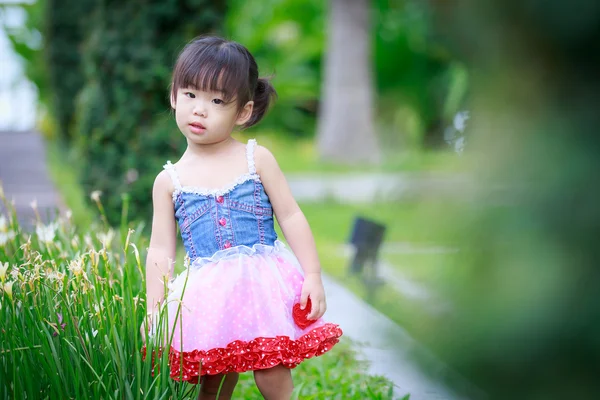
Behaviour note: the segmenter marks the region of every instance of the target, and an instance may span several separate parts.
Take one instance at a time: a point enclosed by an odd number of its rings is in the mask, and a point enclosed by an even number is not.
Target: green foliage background
[[[176,155],[184,143],[176,133],[176,127],[170,115],[167,95],[170,78],[170,67],[176,54],[190,38],[199,33],[215,31],[222,22],[224,11],[224,1],[132,1],[115,5],[98,4],[90,14],[90,21],[95,21],[87,30],[81,51],[85,83],[77,95],[74,118],[74,145],[81,160],[85,160],[80,177],[85,189],[104,191],[109,222],[114,223],[120,218],[121,194],[129,193],[133,200],[130,211],[134,217],[148,216],[150,211],[150,196],[153,180],[165,160]]]
[[[164,162],[178,157],[185,146],[173,120],[167,98],[171,69],[178,51],[195,36],[206,33],[223,35],[246,45],[257,59],[262,75],[271,75],[280,96],[276,106],[257,129],[295,138],[310,138],[314,133],[320,95],[322,61],[328,28],[327,2],[319,0],[187,0],[103,2],[97,0],[73,1],[41,0],[25,7],[28,17],[26,29],[12,33],[13,46],[26,60],[28,77],[38,86],[43,117],[40,127],[51,140],[57,140],[66,151],[65,164],[75,164],[85,192],[102,190],[109,221],[114,224],[119,220],[123,194],[128,193],[133,199],[129,212],[133,219],[148,219],[150,215],[152,182]],[[438,146],[443,142],[441,128],[461,105],[466,85],[462,67],[450,57],[430,34],[430,18],[426,4],[411,0],[377,0],[372,2],[373,66],[377,82],[379,134],[384,147],[393,158],[401,148],[429,145]],[[25,39],[36,30],[41,32],[43,45],[32,49]]]
[[[491,0],[469,0],[449,4],[438,2],[438,27],[455,49],[461,53],[472,71],[472,128],[477,132],[470,144],[475,155],[471,167],[476,188],[471,202],[452,214],[453,223],[431,220],[430,230],[439,230],[452,226],[460,251],[441,278],[436,288],[451,304],[452,312],[428,326],[429,331],[418,336],[487,394],[486,399],[600,399],[600,382],[596,371],[600,361],[600,279],[599,259],[600,211],[598,207],[600,160],[600,139],[598,135],[600,100],[600,4],[590,1],[499,2]]]

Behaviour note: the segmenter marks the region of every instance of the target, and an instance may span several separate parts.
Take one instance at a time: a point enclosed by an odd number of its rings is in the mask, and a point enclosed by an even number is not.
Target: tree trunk
[[[372,70],[371,65],[370,0],[330,0],[329,28],[327,52],[325,56],[325,63],[321,102],[317,133],[318,149],[321,159],[346,163],[379,162],[381,157],[373,122],[373,108],[374,100]]]

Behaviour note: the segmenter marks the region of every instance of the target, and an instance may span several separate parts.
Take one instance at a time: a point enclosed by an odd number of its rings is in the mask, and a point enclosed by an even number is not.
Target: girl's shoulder
[[[174,192],[175,188],[175,183],[173,178],[174,170],[174,164],[171,164],[169,160],[163,167],[163,168],[157,175],[154,181],[153,188],[153,193],[166,193],[170,195]]]
[[[261,177],[264,175],[270,175],[271,172],[280,170],[279,166],[275,157],[271,151],[267,148],[256,143],[254,151],[254,159],[256,167],[257,172]]]

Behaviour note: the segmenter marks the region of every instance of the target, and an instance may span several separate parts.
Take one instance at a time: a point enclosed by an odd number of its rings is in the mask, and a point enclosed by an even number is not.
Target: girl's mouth
[[[197,134],[201,134],[205,132],[206,130],[205,126],[200,123],[196,122],[189,124],[190,130],[192,133]]]

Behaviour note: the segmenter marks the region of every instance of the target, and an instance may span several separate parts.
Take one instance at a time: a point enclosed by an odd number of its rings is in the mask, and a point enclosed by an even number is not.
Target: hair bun
[[[250,119],[243,125],[246,128],[253,126],[261,120],[271,104],[272,104],[277,96],[277,94],[273,86],[267,78],[258,78],[255,89],[253,98],[254,104],[252,115]]]

